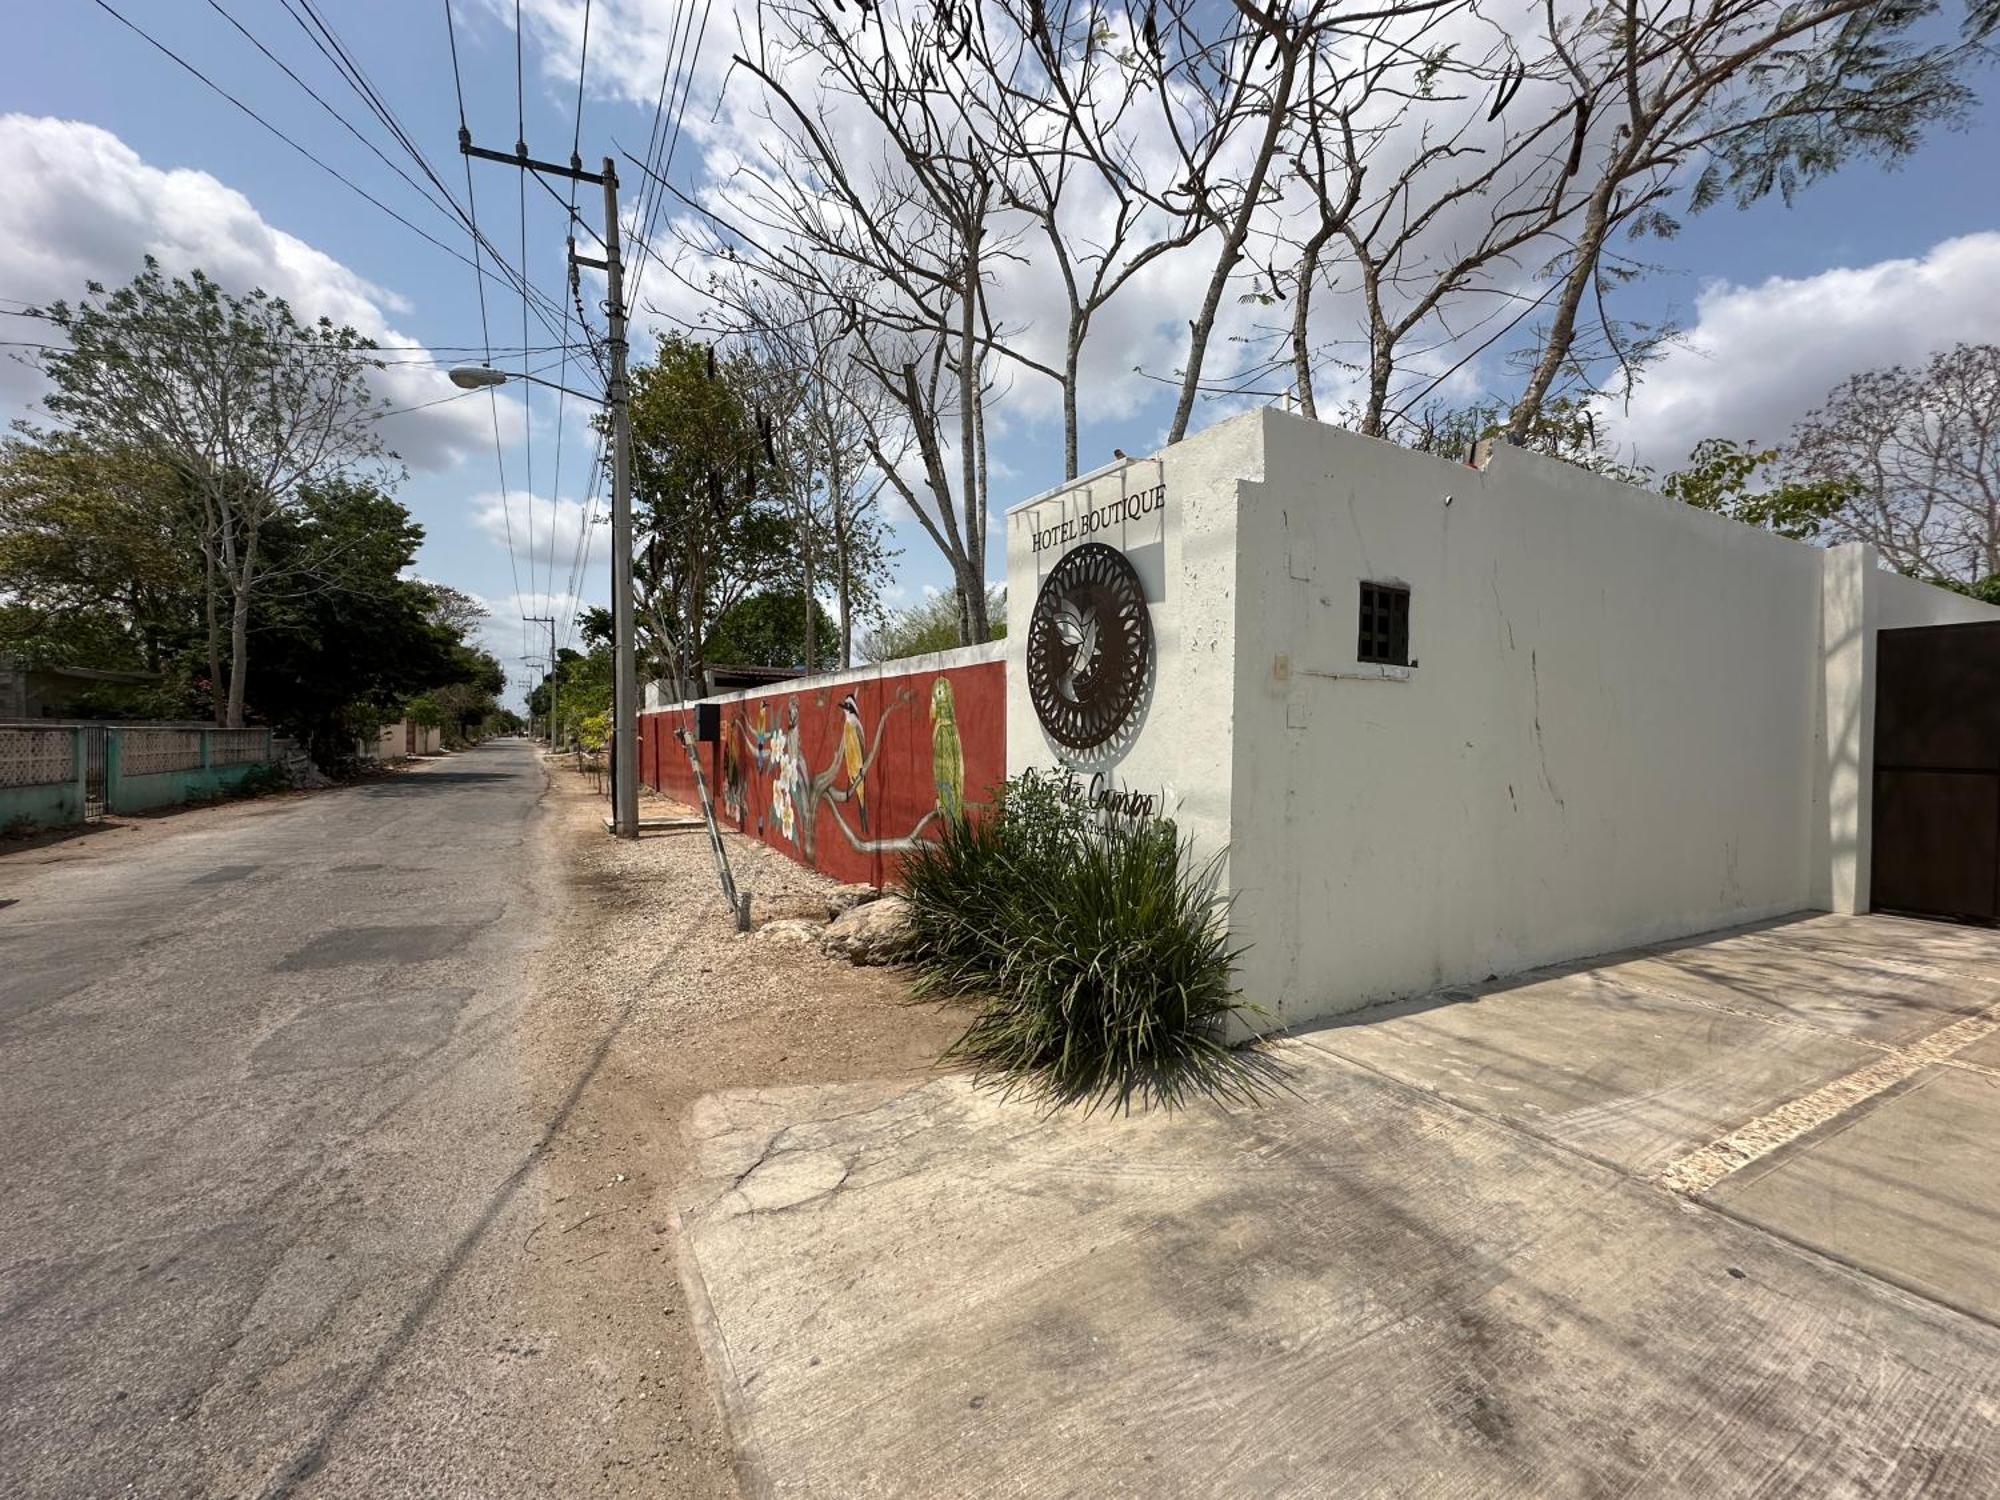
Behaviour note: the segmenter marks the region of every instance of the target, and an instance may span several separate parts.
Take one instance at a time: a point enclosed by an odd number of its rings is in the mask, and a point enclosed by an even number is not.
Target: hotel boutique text
[[[1165,487],[1162,483],[1065,520],[1055,525],[1033,532],[1033,551],[1038,553],[1050,546],[1061,546],[1090,537],[1097,532],[1123,521],[1132,521],[1165,508]]]

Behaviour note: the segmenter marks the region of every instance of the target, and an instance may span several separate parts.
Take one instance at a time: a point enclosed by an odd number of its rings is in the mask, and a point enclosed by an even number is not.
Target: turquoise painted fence
[[[147,812],[226,794],[273,760],[272,733],[269,729],[217,729],[198,726],[117,724],[0,725],[0,831],[56,827],[83,822],[100,810],[115,813]],[[93,734],[103,735],[102,765],[93,766],[88,747]]]
[[[87,764],[84,741],[85,730],[80,726],[36,726],[0,729],[0,833],[61,826],[82,821],[85,817]]]

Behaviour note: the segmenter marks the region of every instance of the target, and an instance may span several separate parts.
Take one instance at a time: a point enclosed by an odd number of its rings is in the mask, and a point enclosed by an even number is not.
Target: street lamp
[[[504,384],[508,378],[507,373],[496,370],[487,365],[466,365],[452,368],[448,373],[448,377],[454,385],[468,391],[490,388]]]
[[[613,729],[611,774],[612,830],[619,837],[638,837],[637,754],[637,689],[630,463],[629,390],[626,372],[627,348],[615,186],[609,157],[601,179],[606,187],[606,252],[609,371],[607,392],[603,397],[589,396],[529,374],[499,371],[486,364],[453,367],[446,373],[453,384],[466,391],[490,390],[515,379],[543,385],[609,408],[612,474]]]
[[[503,372],[484,364],[453,367],[446,373],[453,384],[468,392],[496,388],[512,381],[523,381],[541,386],[599,405],[607,404],[607,397],[579,391],[525,372]]]

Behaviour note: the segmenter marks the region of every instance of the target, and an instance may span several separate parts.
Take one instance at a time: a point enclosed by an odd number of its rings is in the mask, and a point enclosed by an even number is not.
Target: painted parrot
[[[841,743],[842,756],[849,786],[852,792],[862,834],[868,833],[868,819],[865,801],[863,735],[857,701],[851,692],[841,699],[840,707],[844,718]]]
[[[956,719],[953,689],[948,679],[942,676],[935,679],[932,692],[930,714],[933,730],[933,768],[938,807],[949,818],[957,818],[963,808],[964,774],[963,753]]]

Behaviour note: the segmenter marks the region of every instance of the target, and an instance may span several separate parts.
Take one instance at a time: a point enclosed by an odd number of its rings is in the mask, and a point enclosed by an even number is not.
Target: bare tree
[[[835,602],[840,632],[839,665],[852,666],[855,622],[877,614],[892,549],[876,502],[887,481],[873,466],[867,438],[871,418],[879,420],[884,401],[879,386],[855,361],[838,307],[808,303],[798,288],[774,285],[739,270],[734,275],[710,277],[708,305],[721,309],[716,330],[747,345],[759,372],[758,397],[765,411],[772,472],[785,484],[797,534],[801,591],[817,598],[824,578]],[[806,620],[806,660],[815,660],[813,611]]]
[[[905,433],[871,422],[869,451],[950,565],[966,599],[965,638],[983,641],[989,628],[984,605],[988,501],[985,409],[995,354],[1053,376],[1055,371],[1010,345],[985,296],[994,263],[1017,257],[1009,235],[996,221],[1000,199],[988,156],[940,87],[929,59],[963,52],[972,14],[948,5],[927,16],[900,17],[894,35],[884,8],[872,7],[848,28],[812,0],[762,7],[755,45],[738,54],[736,64],[764,84],[772,132],[762,161],[741,163],[722,213],[708,214],[723,238],[713,251],[753,247],[762,273],[838,310],[853,360],[875,379]],[[843,135],[856,111],[868,123],[873,153],[855,154]],[[889,454],[913,449],[922,478],[910,481]],[[801,67],[810,73],[809,89],[790,80]],[[948,453],[947,432],[956,435],[956,456]]]
[[[1908,574],[1972,585],[2000,575],[2000,345],[1960,345],[1936,355],[1920,370],[1898,366],[1854,376],[1833,389],[1823,406],[1804,419],[1792,433],[1789,468],[1807,480],[1845,480],[1854,488],[1829,528],[1836,537],[1873,543],[1891,565]]]

